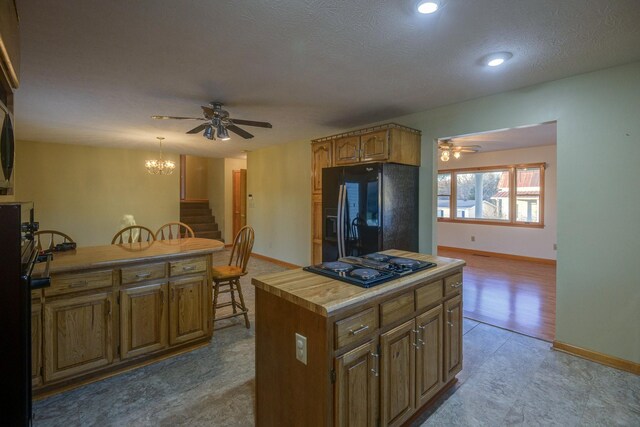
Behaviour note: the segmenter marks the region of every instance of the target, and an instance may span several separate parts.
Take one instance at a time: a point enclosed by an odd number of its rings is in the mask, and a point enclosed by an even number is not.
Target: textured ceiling
[[[640,0],[561,0],[448,0],[434,16],[414,13],[415,0],[225,0],[207,1],[143,0],[129,1],[65,0],[46,8],[38,0],[20,0],[22,51],[22,79],[16,98],[16,130],[18,139],[156,149],[155,135],[166,136],[166,150],[213,157],[236,156],[242,151],[290,141],[305,140],[409,113],[640,59]],[[213,100],[224,101],[232,117],[272,122],[273,129],[247,128],[257,136],[252,140],[209,141],[198,135],[184,135],[195,123],[150,120],[152,114],[189,116],[201,114],[199,106]],[[513,52],[513,60],[495,70],[480,66],[479,60],[486,54],[504,50]]]
[[[551,122],[537,125],[493,131],[476,134],[455,137],[451,138],[451,142],[456,146],[479,145],[479,152],[497,151],[539,146],[555,145],[557,140],[557,129],[556,122]]]

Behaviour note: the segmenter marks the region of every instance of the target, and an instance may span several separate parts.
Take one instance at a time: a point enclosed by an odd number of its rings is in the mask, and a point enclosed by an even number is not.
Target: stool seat
[[[213,280],[223,280],[241,276],[245,276],[246,272],[243,272],[241,267],[226,265],[221,266],[215,266],[211,268],[212,276]]]

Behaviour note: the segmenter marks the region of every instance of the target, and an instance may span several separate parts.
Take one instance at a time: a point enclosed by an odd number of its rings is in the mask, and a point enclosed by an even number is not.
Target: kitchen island
[[[35,397],[72,387],[196,348],[207,344],[212,335],[211,312],[212,308],[211,253],[224,249],[224,244],[216,240],[196,238],[76,248],[72,251],[56,253],[49,266],[50,287],[32,292],[32,382]],[[46,275],[46,266],[42,263],[36,266],[34,277]]]
[[[363,288],[299,269],[256,277],[252,281],[256,288],[256,420],[257,427],[309,425],[332,426],[399,426],[421,413],[437,395],[455,383],[455,375],[462,369],[462,270],[465,261],[395,250],[382,253],[436,263],[436,267],[416,272],[370,288]]]

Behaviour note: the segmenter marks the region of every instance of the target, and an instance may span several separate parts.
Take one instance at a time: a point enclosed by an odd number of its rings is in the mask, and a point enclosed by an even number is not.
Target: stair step
[[[194,232],[201,231],[217,231],[219,226],[215,223],[203,223],[201,224],[189,224],[190,226],[194,231]]]
[[[206,238],[218,240],[221,240],[221,231],[217,230],[219,231],[201,231],[195,232],[195,237],[200,238]]]
[[[212,215],[212,213],[211,209],[207,208],[203,208],[199,209],[181,209],[180,212],[180,217],[199,216],[208,216]]]
[[[215,223],[215,217],[210,215],[204,215],[202,216],[181,216],[181,217],[180,221],[187,224],[209,223]]]
[[[180,203],[180,207],[186,209],[192,209],[190,208],[196,209],[205,208],[209,209],[209,205],[208,201],[200,201],[196,202],[182,202]]]

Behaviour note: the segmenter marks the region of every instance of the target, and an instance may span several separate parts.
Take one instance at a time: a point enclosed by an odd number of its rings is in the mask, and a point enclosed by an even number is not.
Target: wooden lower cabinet
[[[444,302],[444,313],[445,317],[444,334],[445,357],[444,370],[444,376],[445,382],[451,380],[455,375],[461,371],[462,367],[462,297],[460,294]]]
[[[32,385],[34,388],[42,383],[42,304],[38,303],[32,303],[31,312],[31,361]]]
[[[73,377],[112,363],[113,359],[113,310],[114,300],[112,291],[95,294],[55,300],[47,300],[44,305],[44,339],[45,359],[44,382],[53,381]]]
[[[120,353],[122,359],[138,356],[164,349],[168,346],[168,283],[153,283],[145,285],[120,290]]]
[[[208,335],[210,330],[210,316],[212,300],[210,296],[209,288],[206,276],[197,276],[169,282],[170,301],[169,305],[170,309],[169,318],[169,341],[170,345],[174,345],[179,344],[200,338]]]
[[[336,425],[343,427],[375,426],[378,418],[378,361],[377,346],[375,341],[370,341],[336,359],[335,367],[336,371]]]
[[[443,321],[442,323],[443,310],[442,305],[439,305],[416,318],[416,323],[418,334],[418,345],[416,349],[416,407],[420,407],[429,401],[438,391],[443,384],[444,380],[442,375],[443,369]]]

